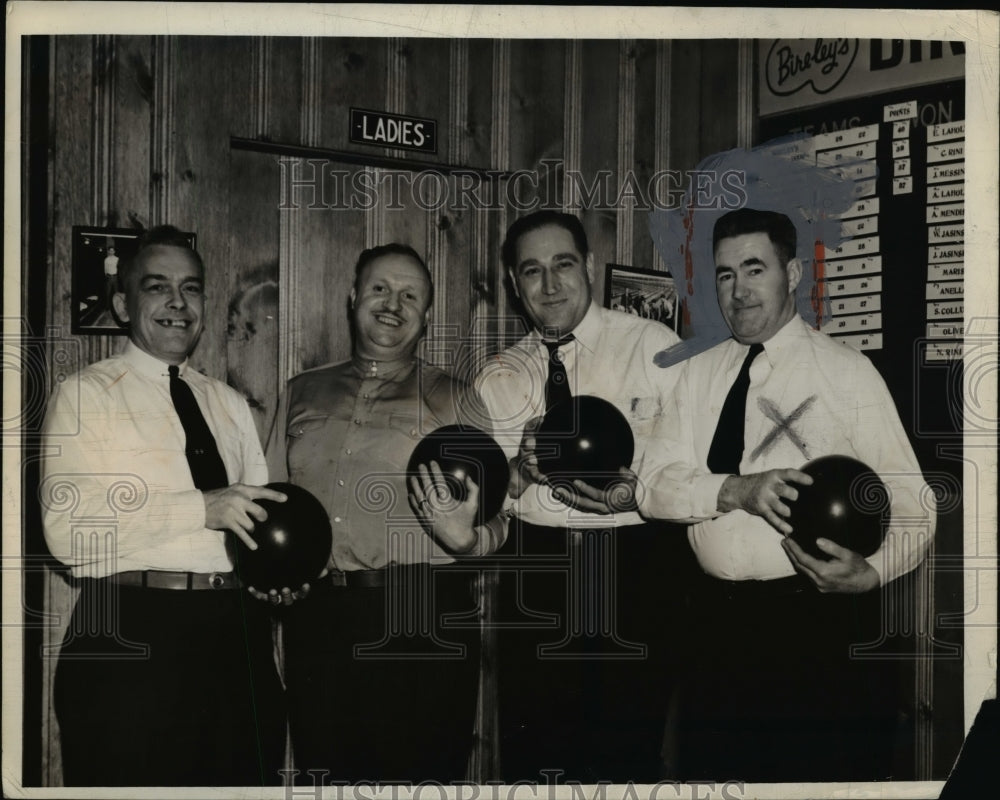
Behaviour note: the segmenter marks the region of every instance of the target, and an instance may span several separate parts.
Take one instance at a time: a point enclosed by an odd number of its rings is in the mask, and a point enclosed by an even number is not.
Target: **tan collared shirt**
[[[425,533],[409,507],[406,468],[410,456],[420,439],[438,427],[462,422],[484,429],[480,400],[470,388],[435,367],[413,360],[391,363],[356,360],[309,370],[291,379],[281,400],[267,447],[267,458],[273,480],[288,480],[311,491],[325,506],[333,528],[333,545],[329,566],[338,570],[379,569],[393,563],[449,562],[455,559]],[[501,543],[503,527],[497,520],[481,537],[482,553]]]

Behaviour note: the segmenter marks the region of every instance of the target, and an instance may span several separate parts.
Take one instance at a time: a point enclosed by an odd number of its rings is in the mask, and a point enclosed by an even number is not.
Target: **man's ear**
[[[123,323],[128,323],[130,320],[127,311],[127,306],[125,294],[121,292],[115,292],[112,298],[112,304],[113,310],[118,319]]]
[[[349,294],[349,306],[352,311],[355,307],[356,297],[356,289],[352,288]]]
[[[788,263],[786,269],[788,280],[788,292],[790,295],[794,293],[802,278],[802,265],[801,260],[797,258],[793,258]]]
[[[594,280],[594,264],[593,253],[592,251],[587,254],[585,261],[585,268],[589,283],[593,286]]]
[[[513,269],[508,268],[508,275],[510,279],[513,289],[515,296],[520,299],[520,294],[518,285],[515,274]]]

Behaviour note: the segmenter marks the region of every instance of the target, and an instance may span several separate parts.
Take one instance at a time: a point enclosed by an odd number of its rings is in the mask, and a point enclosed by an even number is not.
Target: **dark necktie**
[[[707,463],[711,472],[717,474],[738,474],[744,448],[746,398],[750,384],[750,371],[753,361],[764,349],[763,343],[755,343],[751,345],[738,375],[725,400],[710,448]]]
[[[170,380],[170,392],[172,400],[185,432],[186,440],[185,452],[195,486],[201,490],[211,490],[225,487],[230,484],[224,463],[219,452],[215,439],[208,426],[189,385],[179,377],[179,367],[171,364],[168,369]]]
[[[571,334],[556,341],[542,341],[548,351],[548,374],[545,389],[546,412],[556,404],[569,401],[572,396],[567,373],[561,356],[558,352],[559,347],[572,341],[575,337]]]

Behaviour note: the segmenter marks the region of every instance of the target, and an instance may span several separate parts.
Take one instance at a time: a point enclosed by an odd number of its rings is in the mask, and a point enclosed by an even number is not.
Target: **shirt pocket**
[[[313,416],[301,418],[291,421],[286,428],[286,436],[292,439],[300,439],[308,437],[311,433],[314,434],[321,430],[326,424],[329,419],[328,415]]]
[[[660,414],[660,402],[659,397],[655,395],[649,396],[634,396],[629,398],[626,415],[630,422],[641,422],[651,420]]]
[[[423,420],[415,414],[393,413],[388,416],[388,428],[396,434],[400,434],[414,442],[418,441],[437,427],[428,420]]]
[[[318,470],[325,470],[331,467],[336,451],[335,443],[338,438],[334,429],[337,421],[328,415],[316,415],[294,419],[287,424],[286,436],[288,468],[290,476],[300,476]]]

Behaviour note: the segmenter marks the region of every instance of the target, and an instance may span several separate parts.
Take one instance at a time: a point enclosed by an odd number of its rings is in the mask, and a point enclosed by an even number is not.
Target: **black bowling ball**
[[[844,455],[829,455],[810,461],[801,470],[815,479],[811,487],[793,483],[798,492],[797,500],[787,503],[792,513],[787,520],[793,528],[791,538],[812,556],[824,560],[831,558],[816,546],[815,540],[821,537],[831,540],[865,557],[870,556],[878,549],[884,538],[883,522],[888,520],[889,502],[888,491],[883,482],[871,468],[859,460]]]
[[[509,467],[507,457],[492,436],[473,426],[456,424],[441,427],[425,436],[417,445],[409,459],[407,467],[408,476],[419,477],[418,466],[424,464],[429,470],[432,459],[438,464],[443,474],[445,483],[453,498],[459,502],[464,502],[468,496],[464,478],[468,477],[479,487],[479,509],[475,524],[483,525],[499,513],[506,495],[509,481]]]
[[[627,420],[612,403],[594,396],[580,395],[552,407],[546,414],[536,433],[536,453],[539,471],[546,476],[554,486],[565,486],[572,490],[572,481],[578,478],[599,489],[607,489],[620,480],[619,468],[630,466],[634,455],[634,436]]]
[[[294,590],[316,578],[328,564],[332,546],[332,532],[329,518],[321,502],[305,488],[287,483],[267,483],[267,487],[286,494],[288,499],[283,503],[262,499],[254,501],[268,512],[268,519],[256,523],[250,535],[259,547],[252,551],[239,540],[237,548],[236,566],[242,582],[260,591],[280,590],[286,587]]]

